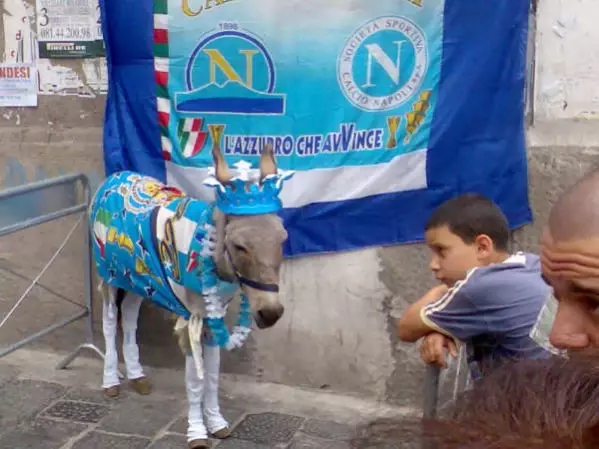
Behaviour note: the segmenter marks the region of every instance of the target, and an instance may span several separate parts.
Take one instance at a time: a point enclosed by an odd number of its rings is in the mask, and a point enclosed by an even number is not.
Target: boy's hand
[[[433,332],[424,337],[420,349],[421,358],[425,363],[438,365],[443,369],[447,367],[447,353],[451,354],[453,357],[457,357],[457,348],[453,339],[443,334],[437,332]]]

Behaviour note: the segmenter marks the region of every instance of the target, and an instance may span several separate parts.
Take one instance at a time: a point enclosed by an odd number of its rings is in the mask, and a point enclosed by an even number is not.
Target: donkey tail
[[[117,288],[115,300],[116,305],[119,310],[120,310],[121,306],[122,303],[125,298],[127,291],[121,288]]]
[[[124,300],[126,296],[127,292],[126,290],[121,288],[117,288],[116,294],[115,297],[115,302],[118,315],[117,316],[117,321],[121,321],[122,317],[121,305]]]

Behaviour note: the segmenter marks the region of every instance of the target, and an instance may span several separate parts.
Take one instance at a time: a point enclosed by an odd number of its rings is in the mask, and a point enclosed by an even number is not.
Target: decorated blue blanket
[[[110,285],[130,291],[187,320],[191,312],[185,306],[186,288],[202,295],[202,240],[206,233],[206,225],[212,222],[213,206],[207,203],[187,197],[178,189],[164,185],[156,179],[131,172],[125,171],[110,175],[96,193],[90,209],[94,258],[99,276]],[[221,297],[232,296],[238,286],[219,280],[218,287]]]

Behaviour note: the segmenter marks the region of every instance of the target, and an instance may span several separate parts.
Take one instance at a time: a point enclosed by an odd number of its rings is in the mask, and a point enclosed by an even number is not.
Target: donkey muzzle
[[[284,312],[284,305],[279,304],[275,306],[270,306],[264,307],[257,311],[254,315],[254,319],[258,328],[262,329],[271,327],[280,319]]]

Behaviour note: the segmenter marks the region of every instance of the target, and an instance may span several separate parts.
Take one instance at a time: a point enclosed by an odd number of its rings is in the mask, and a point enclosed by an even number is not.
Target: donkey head
[[[283,314],[284,309],[279,297],[279,280],[280,268],[283,261],[283,244],[287,238],[287,233],[280,218],[274,212],[256,215],[225,215],[217,210],[216,220],[217,230],[216,262],[220,277],[226,280],[238,282],[249,299],[255,322],[260,329],[273,326]],[[215,146],[213,150],[215,177],[223,186],[231,184],[232,176],[219,147]],[[277,168],[271,145],[267,145],[262,153],[260,161],[260,176],[258,181],[262,184],[266,176],[277,174]]]

